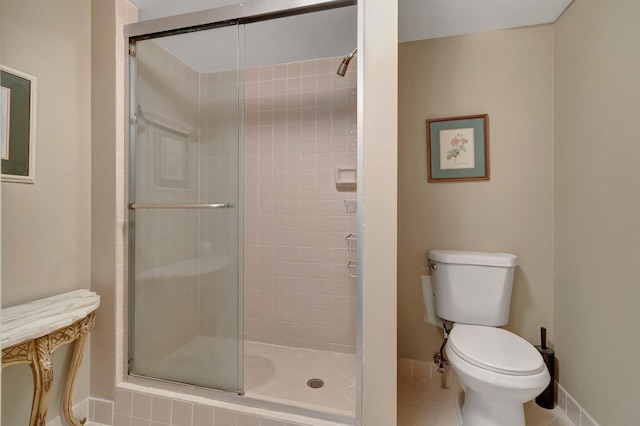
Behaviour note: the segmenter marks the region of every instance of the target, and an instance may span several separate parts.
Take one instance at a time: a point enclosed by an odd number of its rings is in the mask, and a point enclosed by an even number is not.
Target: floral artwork
[[[463,137],[462,133],[458,133],[451,141],[451,144],[453,148],[447,151],[447,160],[456,159],[462,152],[466,152],[465,144],[469,141]]]
[[[475,168],[474,135],[474,128],[464,128],[462,129],[452,129],[440,130],[440,167],[442,170],[457,169],[471,169]]]
[[[473,115],[430,119],[426,119],[427,165],[427,182],[444,182],[489,180],[489,119],[488,114]]]

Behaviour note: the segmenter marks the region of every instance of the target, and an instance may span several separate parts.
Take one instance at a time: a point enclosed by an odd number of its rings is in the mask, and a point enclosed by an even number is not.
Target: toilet
[[[446,356],[461,385],[463,392],[458,399],[456,410],[459,426],[525,426],[523,404],[539,395],[551,381],[542,357],[530,343],[518,336],[499,327],[508,324],[514,271],[517,264],[517,257],[511,254],[446,250],[429,250],[428,256],[431,273],[431,289],[433,297],[425,298],[427,309],[434,309],[436,316],[453,328],[445,327],[446,347]]]

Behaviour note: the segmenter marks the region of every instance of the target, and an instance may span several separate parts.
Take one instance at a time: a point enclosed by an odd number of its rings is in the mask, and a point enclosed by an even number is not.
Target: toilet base
[[[472,392],[461,392],[456,401],[455,407],[458,426],[525,426],[524,405],[520,403],[516,403],[509,401],[502,401],[498,404]]]
[[[464,404],[464,392],[461,391],[456,399],[455,403],[456,425],[458,426],[462,426],[462,408]]]

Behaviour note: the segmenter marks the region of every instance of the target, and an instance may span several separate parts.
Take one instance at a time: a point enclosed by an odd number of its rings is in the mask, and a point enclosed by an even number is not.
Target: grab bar
[[[179,128],[177,124],[175,125],[169,124],[169,119],[151,112],[148,115],[143,112],[142,108],[139,104],[134,118],[135,120],[156,127],[160,129],[177,135],[184,138],[196,139],[199,135],[199,131],[197,130]]]
[[[232,208],[235,206],[229,203],[213,204],[197,204],[193,203],[179,204],[165,204],[159,203],[155,204],[145,203],[129,203],[128,207],[130,210],[139,209],[213,209],[228,208]]]

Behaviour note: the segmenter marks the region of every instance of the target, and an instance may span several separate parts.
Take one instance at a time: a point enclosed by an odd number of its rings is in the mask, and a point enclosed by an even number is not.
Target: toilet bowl
[[[477,325],[455,324],[449,335],[446,347],[448,360],[464,391],[464,397],[458,399],[457,414],[459,426],[525,426],[523,403],[534,398],[544,390],[550,381],[550,377],[542,358],[533,346],[525,340],[505,329]]]

